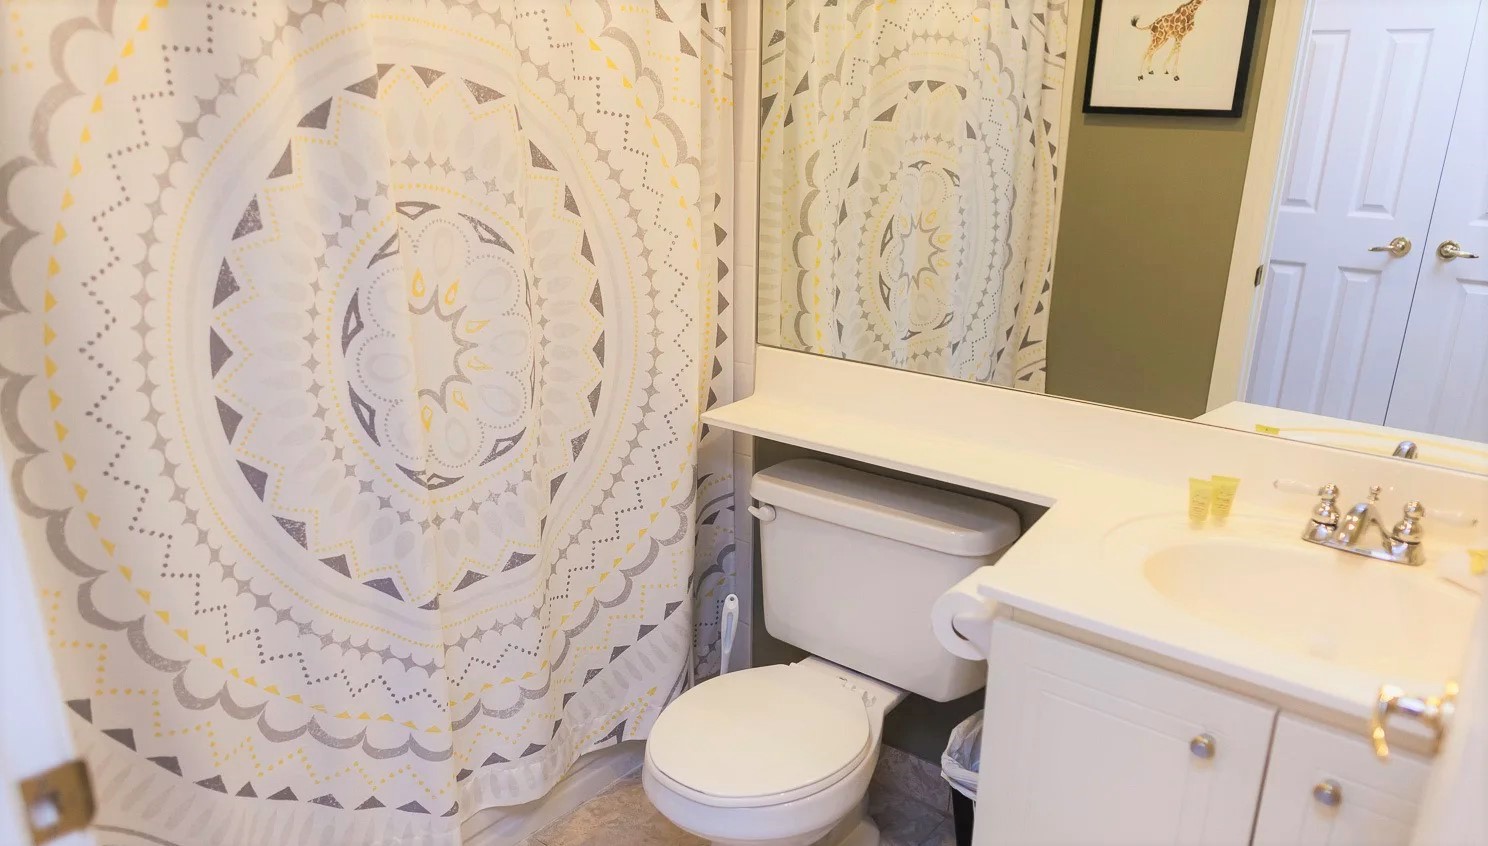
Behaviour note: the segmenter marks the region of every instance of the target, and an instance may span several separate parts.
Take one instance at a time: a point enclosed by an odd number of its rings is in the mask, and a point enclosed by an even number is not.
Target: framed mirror
[[[1166,415],[1488,474],[1488,82],[1488,11],[1483,0],[1269,0],[1252,12],[1250,0],[1104,0],[1098,71],[1170,92],[1208,77],[1182,71],[1194,58],[1242,43],[1239,116],[1085,113],[1097,0],[901,0],[895,4],[833,0],[762,0],[757,338],[766,345]]]

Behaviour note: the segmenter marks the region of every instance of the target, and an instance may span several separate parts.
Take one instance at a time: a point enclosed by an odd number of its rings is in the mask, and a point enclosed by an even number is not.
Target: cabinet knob
[[[1202,733],[1191,739],[1189,746],[1191,753],[1195,756],[1201,759],[1212,759],[1215,753],[1215,741],[1212,735],[1206,733]]]
[[[1312,790],[1313,798],[1319,803],[1328,807],[1336,807],[1341,804],[1342,798],[1341,787],[1337,781],[1332,779],[1326,779],[1317,783]]]

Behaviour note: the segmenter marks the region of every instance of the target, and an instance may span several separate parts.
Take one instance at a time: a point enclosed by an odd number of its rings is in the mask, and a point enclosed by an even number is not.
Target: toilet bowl
[[[878,831],[866,814],[864,796],[878,757],[884,714],[902,699],[905,692],[813,657],[796,664],[759,667],[712,679],[683,694],[662,713],[648,739],[642,785],[653,805],[677,826],[714,844],[773,846],[878,846]]]
[[[796,664],[758,667],[718,677],[685,692],[663,710],[650,731],[643,770],[643,787],[653,805],[677,826],[715,844],[730,846],[879,846],[879,832],[866,813],[864,797],[878,757],[885,714],[909,692],[946,702],[980,689],[986,678],[985,663],[953,656],[940,647],[931,626],[931,608],[940,594],[981,566],[992,564],[1020,533],[1017,514],[997,503],[813,460],[785,461],[754,475],[750,491],[762,505],[750,511],[759,519],[764,625],[771,636],[812,654]]]

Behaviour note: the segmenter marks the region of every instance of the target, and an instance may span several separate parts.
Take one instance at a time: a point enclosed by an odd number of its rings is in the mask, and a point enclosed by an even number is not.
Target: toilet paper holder
[[[980,654],[990,640],[992,623],[995,616],[994,606],[989,604],[980,612],[956,614],[951,617],[950,624],[952,633],[973,648]]]

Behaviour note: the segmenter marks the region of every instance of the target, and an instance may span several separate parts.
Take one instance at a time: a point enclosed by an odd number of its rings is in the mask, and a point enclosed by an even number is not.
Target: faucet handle
[[[1340,491],[1337,485],[1329,483],[1321,487],[1318,491],[1319,501],[1312,512],[1312,520],[1314,524],[1331,528],[1337,525],[1340,515],[1336,504]]]
[[[1392,539],[1398,542],[1413,544],[1419,544],[1425,535],[1421,522],[1425,516],[1425,509],[1419,501],[1412,500],[1406,503],[1403,510],[1403,519],[1393,527],[1391,535]]]

